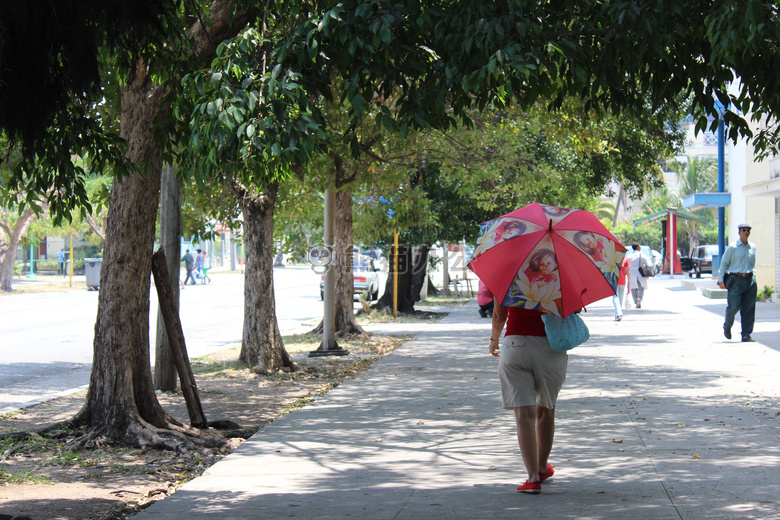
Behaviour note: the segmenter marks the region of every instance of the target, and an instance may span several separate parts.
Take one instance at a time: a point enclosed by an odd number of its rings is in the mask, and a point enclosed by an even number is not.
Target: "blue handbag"
[[[544,313],[542,316],[548,341],[552,349],[561,352],[565,352],[586,342],[589,338],[589,330],[579,314],[571,314],[563,318],[556,315]]]

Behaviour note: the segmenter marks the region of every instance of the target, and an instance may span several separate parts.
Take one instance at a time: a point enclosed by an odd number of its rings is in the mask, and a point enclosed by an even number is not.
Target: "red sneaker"
[[[539,476],[539,481],[540,483],[552,477],[554,473],[554,467],[548,463],[545,471],[540,473]]]
[[[540,494],[542,490],[540,482],[532,482],[526,481],[525,483],[517,488],[517,490],[523,493],[534,494]]]

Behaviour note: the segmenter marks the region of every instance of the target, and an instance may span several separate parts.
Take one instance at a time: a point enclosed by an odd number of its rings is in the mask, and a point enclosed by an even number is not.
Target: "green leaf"
[[[362,97],[359,95],[355,95],[351,101],[353,109],[357,114],[361,114],[365,111],[365,106]]]

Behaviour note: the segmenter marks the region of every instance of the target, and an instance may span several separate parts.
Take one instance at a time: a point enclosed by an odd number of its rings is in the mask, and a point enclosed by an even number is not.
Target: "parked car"
[[[702,273],[712,273],[712,259],[713,255],[717,255],[719,246],[716,244],[714,245],[705,245],[696,247],[692,256],[691,259],[692,266],[689,272],[689,277],[697,276],[695,278],[700,278]]]
[[[357,301],[362,293],[367,292],[369,301],[377,300],[379,296],[379,278],[377,272],[380,268],[376,266],[373,258],[360,254],[353,254],[353,298]],[[324,300],[324,274],[320,283],[320,292],[321,300]]]
[[[681,270],[684,272],[692,272],[694,263],[693,257],[685,255],[680,255]],[[679,250],[678,253],[679,255]]]

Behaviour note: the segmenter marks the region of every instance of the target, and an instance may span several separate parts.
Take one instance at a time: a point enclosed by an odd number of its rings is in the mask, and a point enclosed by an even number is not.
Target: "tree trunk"
[[[175,314],[179,313],[182,219],[181,212],[182,190],[181,183],[175,176],[173,167],[167,164],[162,170],[160,217],[160,241],[161,247],[166,253],[167,269],[170,278],[168,282],[172,290]],[[177,386],[177,373],[173,358],[161,307],[157,315],[157,323],[154,378],[155,388],[162,391],[174,391]]]
[[[427,289],[428,275],[427,265],[430,246],[428,245],[412,247],[412,280],[411,295],[413,303],[421,300],[421,293],[424,285]]]
[[[208,428],[208,422],[203,411],[188,356],[183,332],[174,295],[170,285],[170,275],[168,271],[165,250],[161,247],[152,257],[152,271],[157,291],[159,306],[162,312],[163,319],[169,341],[169,347],[174,365],[182,382],[182,391],[192,426],[196,428]]]
[[[265,192],[253,193],[246,187],[235,185],[233,189],[243,212],[246,253],[244,303],[244,322],[242,346],[239,359],[250,366],[269,371],[277,371],[285,367],[296,370],[297,366],[284,347],[276,317],[273,278],[273,216],[278,187],[278,182],[267,185]]]
[[[139,446],[166,445],[149,427],[166,428],[172,421],[160,406],[155,396],[149,359],[149,305],[151,264],[155,234],[155,225],[161,174],[161,152],[153,136],[153,121],[160,113],[166,89],[153,86],[147,78],[142,84],[132,83],[122,89],[122,109],[120,135],[128,141],[127,158],[135,164],[145,166],[147,176],[129,175],[120,180],[115,177],[109,205],[107,233],[101,272],[98,314],[95,329],[93,364],[86,404],[82,410],[83,418],[93,429],[92,436],[104,436],[111,440]]]
[[[352,194],[346,190],[337,190],[336,195],[336,213],[334,235],[334,246],[337,252],[336,258],[338,263],[335,280],[336,293],[335,304],[335,331],[340,336],[345,336],[366,333],[356,322],[354,312],[353,247],[353,233]]]
[[[166,87],[153,84],[142,63],[138,62],[130,81],[121,91],[121,115],[120,136],[127,140],[126,159],[142,169],[144,176],[130,175],[114,180],[109,206],[93,352],[93,363],[86,403],[80,412],[68,423],[88,426],[88,432],[74,444],[84,446],[101,437],[132,446],[176,449],[191,442],[187,435],[216,446],[224,443],[224,438],[206,435],[169,417],[161,407],[155,395],[149,358],[149,308],[151,263],[161,176],[162,152],[153,134],[159,123],[167,120]],[[189,31],[194,46],[192,53],[205,63],[213,56],[217,45],[225,39],[234,36],[246,23],[246,13],[237,13],[233,0],[217,0],[212,3],[207,24],[199,16]]]
[[[433,283],[430,277],[430,276],[427,277],[427,281],[428,287],[427,292],[429,296],[433,295],[434,296],[438,296],[440,295],[440,291]]]
[[[21,239],[33,221],[35,215],[32,209],[27,208],[17,219],[13,227],[4,222],[0,223],[0,227],[8,234],[8,241],[4,241],[0,242],[0,290],[10,292],[12,289],[13,269],[16,256],[16,252]]]
[[[341,337],[363,334],[367,333],[357,322],[354,315],[353,266],[353,234],[352,197],[349,192],[341,190],[336,192],[336,209],[334,237],[335,261],[332,265],[335,275],[335,327],[335,333]],[[322,321],[312,332],[317,333],[322,333]]]
[[[404,245],[399,245],[398,252],[393,249],[389,258],[390,264],[388,276],[385,291],[383,295],[372,308],[380,311],[388,309],[392,312],[393,306],[393,280],[396,275],[394,271],[395,265],[395,255],[398,254],[398,308],[398,312],[405,313],[415,313],[413,296],[412,295],[412,260],[411,249]]]

